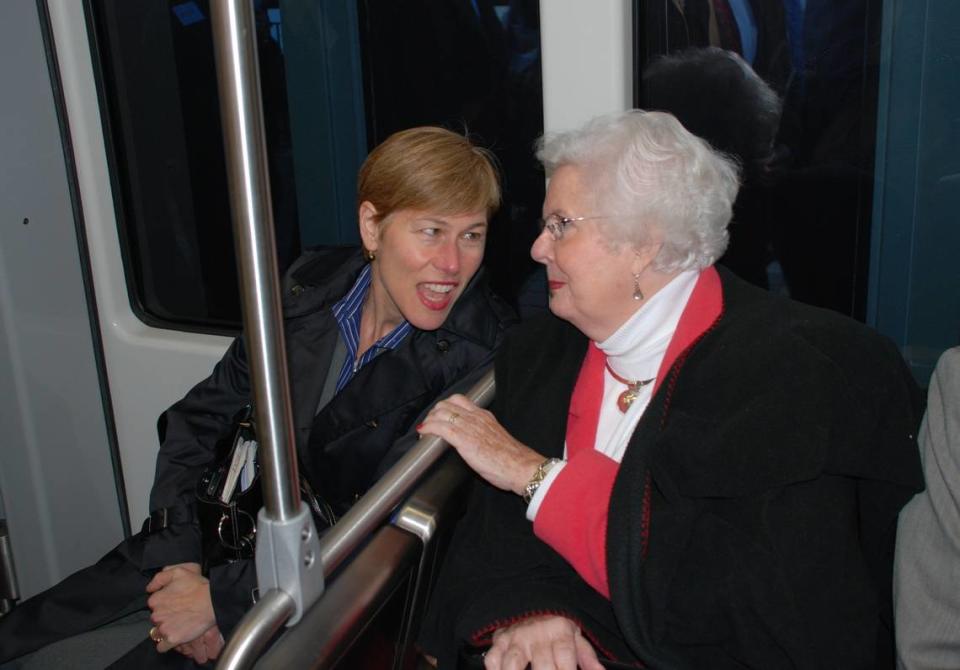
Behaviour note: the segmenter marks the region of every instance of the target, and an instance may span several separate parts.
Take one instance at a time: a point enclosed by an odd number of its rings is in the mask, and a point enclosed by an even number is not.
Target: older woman
[[[485,481],[475,489],[433,596],[420,642],[443,668],[456,667],[458,655],[486,649],[485,666],[493,669],[601,668],[600,659],[655,668],[891,668],[890,568],[897,511],[922,484],[914,435],[918,419],[915,385],[892,344],[850,319],[783,299],[745,284],[712,263],[722,254],[737,184],[737,168],[667,114],[633,111],[596,119],[581,129],[546,138],[539,153],[551,178],[543,208],[544,226],[531,254],[547,268],[552,314],[513,331],[496,358],[497,397],[489,413],[458,395],[437,404],[418,430],[446,438]]]
[[[343,512],[414,439],[412,427],[421,413],[450,387],[485,367],[514,317],[478,277],[490,215],[500,203],[499,181],[490,156],[465,138],[443,129],[426,127],[397,132],[371,153],[359,173],[357,218],[364,247],[307,253],[290,269],[284,300],[296,445],[302,474],[336,516]],[[0,621],[0,662],[68,637],[27,659],[25,667],[55,666],[67,658],[69,667],[103,667],[129,650],[131,638],[143,644],[118,662],[122,665],[177,667],[176,659],[155,654],[177,648],[187,667],[216,657],[231,629],[251,603],[257,582],[252,560],[236,560],[201,570],[208,563],[196,518],[197,481],[214,457],[214,445],[234,430],[234,416],[252,400],[243,338],[237,338],[211,375],[162,415],[159,424],[161,445],[150,503],[152,513],[143,530],[96,564],[23,604]],[[73,637],[96,628],[85,638]]]

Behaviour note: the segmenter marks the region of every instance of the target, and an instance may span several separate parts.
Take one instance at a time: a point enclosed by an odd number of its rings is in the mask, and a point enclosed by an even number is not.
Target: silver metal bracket
[[[324,592],[324,574],[317,531],[307,504],[301,501],[299,511],[294,517],[286,521],[269,519],[264,508],[258,513],[256,564],[259,592],[263,594],[272,589],[277,589],[289,595],[295,602],[295,613],[285,622],[288,627],[297,623],[303,614]]]
[[[13,554],[7,527],[6,520],[0,520],[0,616],[10,611],[20,596],[17,579],[14,567]]]

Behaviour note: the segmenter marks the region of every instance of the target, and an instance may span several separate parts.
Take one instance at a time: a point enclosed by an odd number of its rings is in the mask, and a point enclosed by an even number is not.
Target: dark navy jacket
[[[283,305],[296,446],[302,473],[339,516],[417,439],[412,429],[418,417],[456,383],[478,375],[491,361],[506,329],[516,320],[509,308],[489,291],[480,271],[454,306],[444,325],[435,331],[413,330],[397,349],[383,353],[361,369],[341,392],[317,413],[318,405],[339,332],[330,308],[349,290],[365,263],[357,249],[325,249],[307,253],[293,265],[285,280]],[[196,483],[201,472],[212,459],[217,441],[232,431],[234,414],[252,400],[243,339],[237,338],[209,376],[163,414],[158,423],[161,445],[149,509],[194,505]],[[225,636],[250,605],[256,570],[250,560],[213,568],[209,575],[218,624]],[[148,538],[139,561],[141,570],[200,559],[199,531],[193,523],[163,531]]]

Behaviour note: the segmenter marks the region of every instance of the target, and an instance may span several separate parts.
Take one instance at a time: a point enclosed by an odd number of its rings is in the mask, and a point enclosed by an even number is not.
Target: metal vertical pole
[[[317,534],[308,507],[300,500],[285,347],[264,131],[252,0],[212,0],[211,13],[231,208],[243,304],[245,337],[259,441],[259,459],[265,507],[258,516],[256,561],[258,584],[262,598],[243,619],[225,649],[219,667],[245,667],[256,658],[268,640],[284,621],[291,626],[324,590]]]
[[[265,506],[273,517],[284,521],[295,515],[299,505],[289,388],[284,341],[266,149],[264,137],[253,11],[250,1],[214,1],[211,6],[222,121],[237,258],[244,309],[244,331],[255,401],[257,432],[261,449],[277,457],[261,459],[261,473]]]

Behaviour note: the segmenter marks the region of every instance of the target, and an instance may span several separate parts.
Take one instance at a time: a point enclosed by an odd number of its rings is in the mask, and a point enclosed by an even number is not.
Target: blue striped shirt
[[[384,351],[396,349],[413,327],[405,320],[374,344],[357,361],[357,354],[359,346],[359,335],[362,307],[371,283],[371,269],[368,264],[362,271],[353,286],[344,297],[333,306],[333,314],[337,321],[340,332],[347,349],[347,355],[337,381],[336,390],[337,394],[342,390],[357,371]]]

